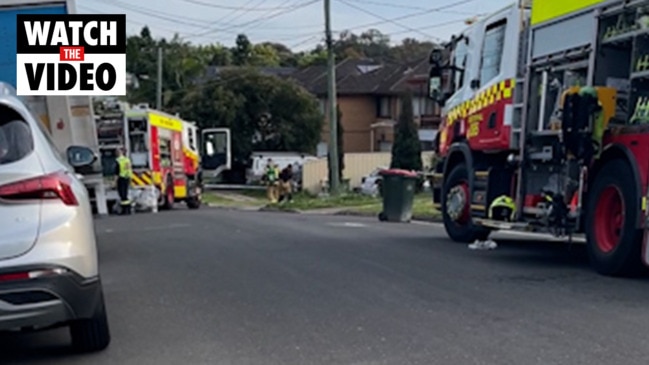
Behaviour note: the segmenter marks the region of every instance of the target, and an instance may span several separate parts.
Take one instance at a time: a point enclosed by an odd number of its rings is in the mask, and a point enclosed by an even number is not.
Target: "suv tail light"
[[[57,199],[62,201],[65,205],[72,206],[78,206],[78,201],[71,188],[71,179],[64,171],[54,173],[0,186],[0,199],[15,201],[28,200],[53,200]]]

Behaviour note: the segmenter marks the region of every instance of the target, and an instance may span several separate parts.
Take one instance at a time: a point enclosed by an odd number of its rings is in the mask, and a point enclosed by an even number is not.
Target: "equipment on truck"
[[[649,264],[647,242],[649,222],[647,201],[649,174],[649,0],[632,1],[612,0],[537,0],[519,2],[476,22],[442,48],[431,51],[429,93],[443,108],[437,151],[441,157],[432,179],[434,203],[442,212],[447,233],[454,241],[467,242],[486,240],[493,230],[518,230],[544,232],[562,237],[585,232],[590,260],[594,270],[606,275],[626,275]]]
[[[145,105],[131,109],[125,103],[114,103],[102,111],[97,119],[97,127],[105,179],[114,181],[116,150],[124,147],[132,164],[131,195],[136,204],[148,208],[173,209],[174,203],[184,201],[190,209],[197,209],[201,206],[202,176],[204,171],[214,173],[230,167],[230,131],[225,128],[205,129],[202,133],[204,146],[199,149],[198,127],[193,123],[163,112],[151,109]],[[155,191],[154,203],[149,206],[143,202],[148,201],[151,190]],[[109,194],[109,200],[117,199],[114,189]],[[202,151],[206,151],[202,162],[200,157]]]

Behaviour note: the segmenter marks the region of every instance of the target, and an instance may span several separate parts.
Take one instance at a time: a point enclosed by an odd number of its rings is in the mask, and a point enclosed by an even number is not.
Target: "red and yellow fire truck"
[[[133,171],[132,184],[134,188],[150,186],[156,186],[160,193],[160,206],[169,210],[176,201],[185,201],[188,207],[194,209],[199,208],[201,201],[201,188],[198,180],[200,160],[197,145],[197,128],[186,121],[174,116],[153,109],[132,109],[126,113],[126,134],[128,138],[125,145],[132,163]]]
[[[202,180],[203,170],[228,169],[230,162],[230,137],[229,130],[224,128],[207,129],[202,132],[204,143],[200,142],[198,127],[193,123],[172,115],[145,106],[104,114],[98,121],[98,130],[104,175],[111,179],[113,174],[116,148],[124,147],[131,160],[133,172],[131,187],[133,191],[140,191],[150,187],[155,187],[158,194],[158,207],[170,210],[176,202],[185,202],[190,209],[197,209],[201,206]],[[205,161],[200,157],[203,153]]]
[[[517,230],[543,232],[565,237],[584,232],[592,268],[604,275],[624,275],[636,273],[649,263],[649,253],[647,249],[649,164],[649,0],[583,0],[577,1],[555,0],[522,1],[477,21],[444,47],[432,51],[429,88],[431,97],[443,106],[443,119],[438,142],[439,162],[436,166],[433,181],[434,204],[441,210],[448,235],[459,243],[486,239],[494,230]]]

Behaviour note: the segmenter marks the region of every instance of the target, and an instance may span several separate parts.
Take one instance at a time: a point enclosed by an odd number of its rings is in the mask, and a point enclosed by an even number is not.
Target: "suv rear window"
[[[0,105],[0,165],[12,163],[21,160],[31,153],[34,149],[33,137],[29,126],[18,113],[8,107]]]

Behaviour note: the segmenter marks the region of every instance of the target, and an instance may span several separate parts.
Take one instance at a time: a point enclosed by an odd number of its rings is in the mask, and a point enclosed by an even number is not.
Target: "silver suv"
[[[38,330],[62,326],[69,326],[73,347],[83,352],[104,350],[110,343],[110,335],[98,265],[98,255],[91,208],[86,188],[73,169],[92,164],[97,159],[92,150],[84,147],[70,147],[67,151],[67,162],[52,142],[48,132],[40,121],[20,99],[6,92],[0,83],[0,331],[15,331]]]

